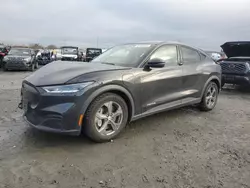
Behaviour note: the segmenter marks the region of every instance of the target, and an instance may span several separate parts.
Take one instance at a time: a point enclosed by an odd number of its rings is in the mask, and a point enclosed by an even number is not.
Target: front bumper
[[[38,64],[41,65],[45,65],[52,62],[52,60],[39,60],[41,59],[37,60]]]
[[[23,118],[27,124],[36,129],[39,130],[47,132],[56,133],[68,135],[76,136],[80,135],[80,131],[78,130],[64,130],[52,128],[45,126],[41,125],[37,125],[33,124],[29,121],[25,115],[24,114]]]
[[[61,57],[61,61],[78,61],[78,58],[70,57]]]
[[[25,121],[31,126],[39,130],[50,132],[66,134],[71,135],[81,135],[81,124],[79,124],[81,113],[82,108],[84,104],[84,100],[85,96],[81,95],[82,96],[70,95],[49,95],[43,91],[39,88],[37,88],[32,85],[28,83],[24,83],[21,92],[22,96],[22,100],[18,107],[23,108],[24,112],[23,116]]]
[[[227,83],[241,85],[250,85],[250,75],[243,75],[245,76],[240,75],[224,74],[222,74],[222,83]]]
[[[29,68],[31,65],[32,64],[21,61],[17,62],[8,61],[4,63],[6,64],[5,65],[6,69],[17,70],[25,70],[29,69]]]

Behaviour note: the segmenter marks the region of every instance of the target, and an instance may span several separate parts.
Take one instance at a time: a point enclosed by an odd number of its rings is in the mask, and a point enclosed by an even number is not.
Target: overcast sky
[[[0,0],[0,41],[19,44],[38,43],[45,45],[53,44],[60,45],[70,44],[84,47],[89,46],[96,46],[98,41],[99,46],[106,47],[116,44],[127,42],[154,40],[174,41],[178,41],[186,43],[206,49],[219,49],[219,45],[230,40],[250,40],[250,0]]]

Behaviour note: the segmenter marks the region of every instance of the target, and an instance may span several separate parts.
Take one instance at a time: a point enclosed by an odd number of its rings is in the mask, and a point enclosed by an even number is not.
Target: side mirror
[[[148,67],[155,68],[161,68],[165,66],[165,61],[161,60],[163,59],[158,58],[155,58],[151,59],[148,61],[146,66]]]

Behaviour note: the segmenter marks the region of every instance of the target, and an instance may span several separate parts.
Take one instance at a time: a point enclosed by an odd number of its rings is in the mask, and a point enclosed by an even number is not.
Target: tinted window
[[[165,45],[167,46],[163,46],[156,50],[150,58],[150,59],[157,58],[164,60],[167,64],[170,64],[177,65],[177,50],[176,46],[172,45]]]
[[[186,63],[195,63],[200,61],[200,57],[199,53],[195,50],[190,48],[185,47],[181,47],[182,57],[182,58],[185,64]]]

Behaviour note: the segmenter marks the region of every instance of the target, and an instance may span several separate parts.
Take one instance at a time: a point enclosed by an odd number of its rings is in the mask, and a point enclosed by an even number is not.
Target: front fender
[[[115,85],[113,84],[111,85],[106,85],[94,91],[87,99],[84,103],[84,104],[81,110],[81,114],[84,114],[92,101],[97,97],[102,94],[108,92],[113,91],[117,91],[121,92],[125,94],[129,100],[131,105],[131,110],[132,110],[131,114],[133,118],[134,114],[135,108],[134,100],[132,96],[129,91],[125,88],[119,85]]]

